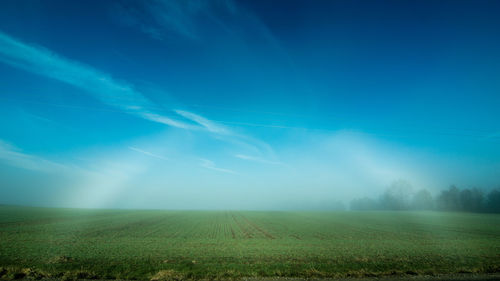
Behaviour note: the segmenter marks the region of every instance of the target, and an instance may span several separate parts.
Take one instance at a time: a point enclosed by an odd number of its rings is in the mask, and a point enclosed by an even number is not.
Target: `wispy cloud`
[[[175,112],[183,117],[192,121],[200,125],[208,131],[217,135],[217,138],[226,142],[234,144],[253,151],[256,153],[264,154],[274,156],[274,152],[271,146],[265,142],[251,136],[239,133],[232,130],[227,126],[221,124],[217,121],[210,120],[204,117],[194,113],[182,110],[175,110]],[[267,160],[261,159],[264,163]]]
[[[196,127],[180,121],[178,121],[158,114],[146,112],[141,114],[141,116],[148,120],[179,128],[186,129],[194,130],[195,129],[201,129],[198,127]]]
[[[216,167],[215,163],[213,161],[206,159],[200,159],[201,163],[200,162],[200,166],[205,168],[220,172],[234,174],[239,174],[234,171],[228,169],[220,168]]]
[[[272,161],[264,159],[264,158],[252,156],[241,154],[236,154],[235,157],[243,160],[252,161],[266,164],[277,165],[283,165],[283,163],[278,161]]]
[[[4,162],[9,165],[20,168],[29,170],[47,172],[54,172],[63,170],[67,168],[66,166],[44,159],[40,157],[24,153],[18,148],[0,139],[0,161]]]
[[[261,152],[273,151],[266,143],[248,136],[234,133],[228,127],[189,111],[165,109],[169,113],[178,117],[177,119],[168,116],[164,113],[160,113],[157,105],[153,103],[140,92],[128,83],[114,79],[109,74],[76,61],[65,58],[51,51],[41,47],[24,43],[0,31],[0,61],[17,68],[72,85],[91,95],[103,103],[117,108],[122,111],[150,121],[178,128],[189,130],[205,130],[219,136],[228,142],[253,147]],[[190,121],[179,120],[181,117]]]
[[[247,36],[258,36],[267,42],[276,52],[293,70],[298,76],[298,70],[290,55],[266,24],[252,12],[239,5],[231,0],[213,0],[209,1],[201,0],[153,0],[149,1],[132,1],[115,5],[113,16],[118,22],[138,29],[152,38],[159,40],[167,39],[173,35],[177,35],[190,40],[202,40],[206,32],[206,21],[212,21],[225,32],[245,41]]]
[[[145,119],[175,127],[187,129],[193,129],[193,126],[151,111],[150,109],[154,106],[144,95],[137,91],[130,85],[124,82],[120,82],[114,79],[109,75],[103,72],[75,61],[64,58],[46,49],[39,47],[26,44],[5,34],[0,31],[0,61],[15,67],[47,77],[64,82],[84,90],[102,102],[109,105],[116,107]]]
[[[188,39],[197,40],[201,37],[199,25],[199,21],[204,17],[216,20],[214,14],[217,12],[235,13],[235,4],[230,0],[216,0],[212,1],[196,0],[185,1],[181,0],[153,0],[151,1],[132,1],[125,4],[122,3],[115,5],[114,13],[115,17],[120,23],[137,28],[154,39],[162,40],[166,38],[171,34],[176,34]]]
[[[128,147],[129,149],[143,154],[146,155],[156,158],[164,160],[169,160],[168,158],[155,154],[152,153],[135,147]]]
[[[201,116],[193,113],[191,112],[180,110],[175,110],[176,113],[184,117],[201,125],[209,131],[214,133],[221,134],[228,134],[230,133],[229,129],[224,126],[217,123]]]

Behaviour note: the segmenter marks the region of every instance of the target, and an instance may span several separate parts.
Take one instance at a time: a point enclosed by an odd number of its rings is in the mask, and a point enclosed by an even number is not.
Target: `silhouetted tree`
[[[494,213],[500,213],[500,189],[496,189],[489,192],[486,199],[486,211]]]
[[[390,187],[384,192],[380,199],[380,204],[381,208],[388,210],[408,210],[410,206],[410,201],[412,193],[412,188],[411,184],[403,180],[399,180],[392,183]]]
[[[432,210],[434,207],[434,203],[433,198],[431,194],[428,190],[424,189],[421,189],[413,195],[413,196],[411,204],[412,209],[419,210]]]
[[[434,201],[430,191],[423,189],[412,195],[412,186],[407,182],[403,180],[395,181],[380,197],[379,200],[368,198],[355,199],[350,202],[350,210],[357,210],[433,210],[477,212],[483,212],[500,213],[500,188],[491,191],[485,196],[484,192],[477,188],[459,190],[455,185],[451,185],[447,190],[442,190]]]
[[[443,190],[440,194],[437,199],[437,207],[441,210],[452,211],[456,211],[461,209],[460,206],[460,201],[459,196],[460,192],[458,188],[454,185],[451,185],[448,190]]]
[[[485,208],[483,202],[484,204],[484,195],[482,191],[476,188],[472,189],[465,189],[461,191],[459,196],[460,204],[460,210],[464,211],[473,212],[480,212],[484,210]]]

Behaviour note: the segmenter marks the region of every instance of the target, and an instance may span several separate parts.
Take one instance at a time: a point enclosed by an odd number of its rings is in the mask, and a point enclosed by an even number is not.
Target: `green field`
[[[62,209],[0,206],[0,272],[4,279],[27,277],[42,277],[126,279],[147,279],[162,277],[166,279],[220,279],[253,276],[338,277],[353,276],[373,276],[397,274],[433,274],[467,272],[500,272],[500,215],[483,214],[428,212],[297,212],[217,211],[177,211],[97,210]]]

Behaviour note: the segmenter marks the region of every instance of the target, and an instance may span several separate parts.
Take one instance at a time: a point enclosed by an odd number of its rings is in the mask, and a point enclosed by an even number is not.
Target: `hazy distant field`
[[[365,276],[395,274],[424,274],[470,272],[498,272],[500,268],[500,215],[457,213],[420,212],[253,212],[227,211],[142,211],[27,208],[2,206],[0,210],[0,265],[2,278],[53,276],[68,278],[98,278],[149,279],[155,276],[167,279],[196,278],[227,278],[243,276],[291,276],[312,277]]]

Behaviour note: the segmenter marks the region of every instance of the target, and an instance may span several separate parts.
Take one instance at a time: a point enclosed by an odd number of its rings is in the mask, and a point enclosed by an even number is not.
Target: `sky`
[[[355,1],[271,1],[195,0],[107,1],[5,0],[0,2],[0,204],[95,208],[213,209],[321,209],[364,196],[377,196],[394,181],[405,180],[416,190],[424,188],[435,194],[453,184],[463,187],[496,188],[500,183],[500,1]]]

